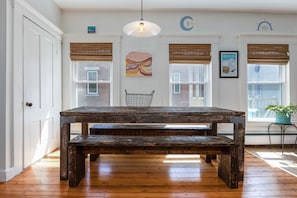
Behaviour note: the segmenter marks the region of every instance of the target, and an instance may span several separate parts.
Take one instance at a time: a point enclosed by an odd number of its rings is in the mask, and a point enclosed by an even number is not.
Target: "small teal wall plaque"
[[[96,26],[88,26],[88,33],[96,33]]]

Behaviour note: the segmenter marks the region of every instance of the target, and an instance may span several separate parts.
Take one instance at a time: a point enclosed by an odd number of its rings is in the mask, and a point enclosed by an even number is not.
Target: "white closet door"
[[[24,83],[23,82],[24,90],[24,144],[24,168],[27,167],[48,153],[49,149],[53,136],[53,83],[54,55],[54,37],[34,23],[28,19],[24,17],[23,56],[23,65],[24,71],[23,75]]]

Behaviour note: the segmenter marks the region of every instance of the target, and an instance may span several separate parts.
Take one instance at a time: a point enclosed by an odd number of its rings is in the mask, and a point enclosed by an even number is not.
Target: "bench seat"
[[[153,123],[155,124],[147,123],[116,123],[104,124],[96,124],[90,127],[90,135],[121,135],[144,136],[201,136],[217,136],[216,125],[209,123],[184,124],[161,124]],[[216,156],[206,155],[206,162],[210,162],[211,160],[216,158]],[[91,161],[95,161],[98,157],[98,154],[92,154],[90,157]]]
[[[163,154],[208,154],[212,155],[217,154],[220,156],[218,162],[218,176],[231,188],[238,188],[238,145],[234,144],[233,140],[223,136],[138,136],[104,135],[89,135],[85,136],[79,135],[68,142],[69,179],[69,186],[74,187],[78,185],[80,181],[85,175],[85,154]]]

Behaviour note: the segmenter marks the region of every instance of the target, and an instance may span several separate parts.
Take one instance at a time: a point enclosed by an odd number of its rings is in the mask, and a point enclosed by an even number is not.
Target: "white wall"
[[[61,20],[60,19],[61,15],[61,11],[59,7],[57,6],[53,0],[24,0],[44,16],[58,27],[60,27],[60,24]]]
[[[63,11],[61,24],[64,32],[64,59],[63,68],[69,71],[70,63],[68,56],[69,50],[66,49],[71,39],[77,40],[79,38],[92,38],[92,42],[101,41],[107,35],[117,35],[117,40],[119,37],[120,52],[119,56],[114,56],[114,60],[117,60],[119,64],[114,65],[115,72],[120,72],[120,77],[114,85],[121,93],[113,92],[114,96],[121,97],[116,99],[120,103],[114,102],[114,105],[124,105],[124,89],[135,91],[149,92],[154,89],[156,91],[152,105],[169,105],[168,64],[168,43],[173,42],[188,43],[212,43],[212,106],[234,109],[235,110],[247,111],[246,98],[247,85],[246,80],[246,45],[248,42],[269,43],[288,43],[290,46],[290,78],[291,82],[290,93],[290,99],[291,103],[297,103],[297,91],[295,87],[297,80],[294,76],[297,71],[297,61],[295,57],[297,53],[296,44],[297,27],[296,23],[297,15],[292,14],[246,13],[237,13],[196,11],[186,12],[181,11],[173,12],[144,12],[144,19],[157,23],[161,28],[161,34],[154,38],[142,39],[136,38],[132,38],[122,34],[122,27],[127,23],[139,19],[139,12],[134,12],[90,11],[86,12],[72,11]],[[152,52],[153,58],[153,77],[125,77],[125,55],[132,50]],[[239,50],[239,78],[233,79],[219,78],[218,54],[220,50]],[[194,27],[191,31],[184,31],[180,28],[179,24],[181,17],[191,15],[195,22]],[[267,123],[257,123],[247,122],[247,132],[258,132],[267,133]],[[270,22],[273,29],[272,31],[258,31],[258,24],[264,20]],[[70,94],[70,78],[63,84],[64,94],[64,99]],[[87,35],[87,25],[95,25],[98,32],[94,35]],[[70,107],[69,100],[63,100],[63,109]],[[257,137],[252,137],[252,139],[247,138],[247,143],[253,143],[255,138],[260,139]],[[69,73],[64,71],[64,77],[68,78]],[[262,143],[267,143],[266,136]],[[229,130],[222,127],[222,131]],[[278,139],[274,142],[278,143]]]

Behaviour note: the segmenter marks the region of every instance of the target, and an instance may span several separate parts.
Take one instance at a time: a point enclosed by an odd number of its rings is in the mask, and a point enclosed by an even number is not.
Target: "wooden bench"
[[[132,123],[115,124],[117,123],[110,123],[108,124],[96,124],[90,127],[90,134],[93,135],[138,135],[145,136],[149,135],[164,136],[171,136],[180,135],[195,136],[199,135],[206,136],[217,136],[217,124],[208,123],[186,124],[159,124],[137,123],[130,124]],[[212,159],[216,159],[216,156],[212,155],[207,155],[205,158],[206,162],[211,162]],[[94,162],[98,158],[98,154],[92,154],[89,159]]]
[[[69,187],[76,187],[85,175],[85,154],[154,154],[208,154],[212,155],[217,154],[220,156],[218,160],[218,176],[231,188],[238,188],[238,145],[234,144],[233,140],[223,136],[143,136],[131,136],[109,135],[89,135],[83,136],[79,135],[68,142],[69,182]]]
[[[217,136],[216,124],[205,123],[189,124],[149,124],[145,123],[137,124],[136,123],[130,124],[125,123],[121,124],[117,124],[111,123],[113,124],[96,124],[90,127],[90,135],[120,135],[143,136],[182,136],[180,135],[187,136],[198,136],[196,135],[205,136]],[[208,155],[206,157],[206,162],[209,162],[217,157]],[[90,157],[91,161],[94,161],[98,158],[98,154],[92,154]]]

